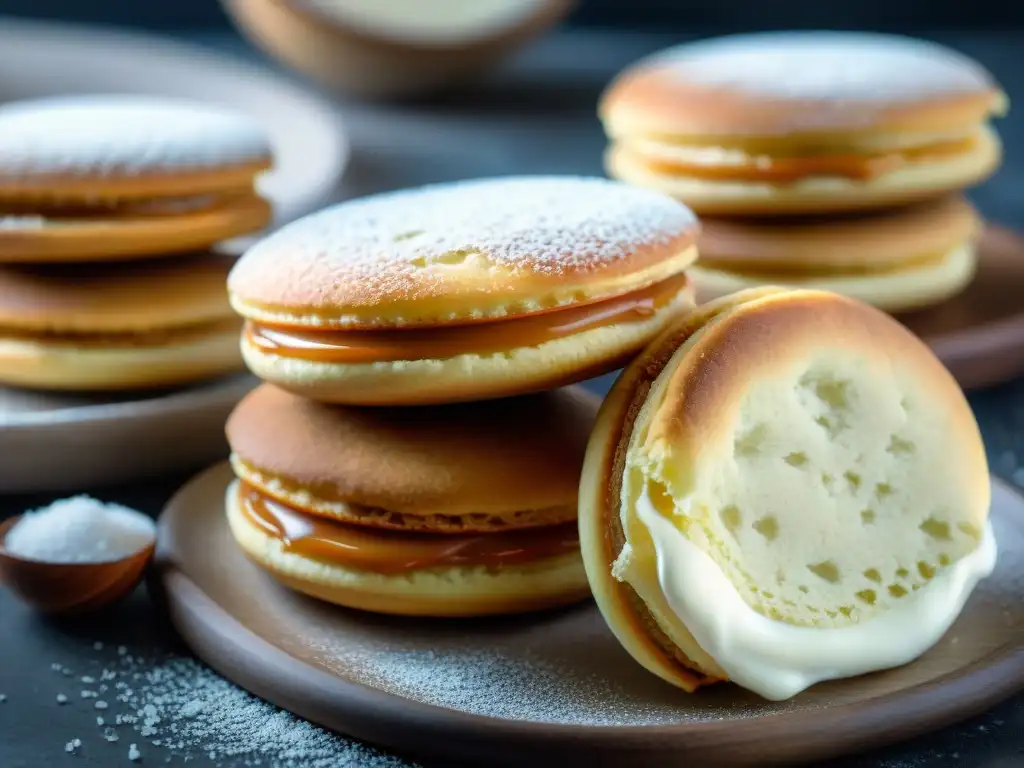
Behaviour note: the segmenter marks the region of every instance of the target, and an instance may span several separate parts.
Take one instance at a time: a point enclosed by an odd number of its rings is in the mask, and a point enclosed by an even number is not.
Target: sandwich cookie
[[[370,197],[333,207],[286,226],[245,253],[229,276],[232,306],[248,320],[241,345],[247,364],[257,375],[291,391],[317,400],[360,405],[400,405],[460,401],[507,396],[556,387],[615,369],[641,349],[677,313],[692,306],[692,290],[684,271],[696,258],[697,221],[687,208],[665,196],[604,180],[566,177],[513,177],[438,185]]]
[[[903,665],[928,650],[954,622],[977,582],[992,571],[997,553],[988,517],[990,488],[984,449],[970,407],[949,373],[920,341],[882,311],[832,293],[760,288],[711,302],[673,325],[624,371],[604,404],[588,448],[580,492],[580,536],[588,576],[602,614],[625,648],[648,670],[689,692],[712,681],[729,680],[770,699],[786,699],[817,682]]]
[[[440,616],[469,616],[527,611],[578,601],[590,594],[579,551],[576,515],[578,477],[598,400],[584,391],[562,390],[519,398],[426,409],[363,409],[317,403],[265,384],[246,396],[231,416],[226,428],[238,481],[229,488],[226,500],[227,517],[234,536],[248,556],[285,585],[332,603],[382,613]]]
[[[789,32],[731,36],[678,46],[643,60],[622,73],[605,92],[599,110],[611,143],[605,160],[611,176],[671,194],[691,206],[699,214],[748,215],[856,210],[920,200],[981,182],[996,169],[1001,157],[1000,142],[987,120],[1006,111],[1007,97],[979,64],[952,50],[921,40],[867,33]]]
[[[240,326],[228,303],[224,285],[232,260],[212,255],[193,256],[119,264],[13,265],[0,266],[0,383],[42,389],[65,390],[112,390],[157,387],[206,379],[244,368],[236,345]]]
[[[905,311],[937,304],[957,294],[969,284],[976,270],[975,241],[981,221],[969,203],[959,195],[935,201],[878,213],[823,218],[779,219],[702,219],[701,262],[689,270],[701,301],[762,284],[828,290],[855,298],[891,312]]]
[[[201,248],[230,237],[259,230],[271,220],[271,207],[253,189],[256,177],[271,166],[270,147],[262,129],[251,118],[218,107],[173,100],[130,96],[89,96],[15,102],[0,108],[0,262],[93,261],[151,256]]]

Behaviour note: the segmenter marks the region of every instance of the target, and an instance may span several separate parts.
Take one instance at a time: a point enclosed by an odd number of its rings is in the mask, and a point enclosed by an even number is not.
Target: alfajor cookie
[[[673,316],[692,305],[692,290],[684,271],[696,258],[697,221],[687,208],[665,196],[604,180],[566,177],[513,177],[437,185],[344,203],[284,227],[245,253],[229,276],[229,290],[234,308],[248,320],[241,347],[249,367],[259,376],[289,390],[322,401],[367,405],[396,405],[462,401],[513,395],[559,386],[615,369],[642,348]]]
[[[226,238],[259,230],[270,221],[272,210],[253,188],[257,176],[271,166],[271,150],[262,128],[250,118],[218,107],[169,99],[129,96],[89,96],[16,102],[0,107],[0,262],[89,261],[135,258],[202,248]]]
[[[975,242],[981,223],[976,211],[960,196],[951,196],[937,201],[896,208],[880,213],[827,217],[768,219],[702,219],[701,262],[690,270],[700,300],[704,301],[758,285],[774,285],[834,291],[895,313],[937,304],[960,292],[971,281],[976,269]]]
[[[638,62],[620,75],[601,98],[600,113],[611,142],[606,159],[609,175],[676,196],[700,214],[745,215],[857,210],[920,200],[978,183],[991,174],[1000,162],[1000,142],[987,120],[1006,111],[1007,99],[988,72],[970,58],[936,44],[902,37],[862,33],[790,32],[731,36],[678,46]]]
[[[215,377],[244,367],[237,346],[239,323],[228,302],[224,285],[232,260],[205,254],[120,264],[8,265],[0,267],[0,383],[42,389],[65,390],[113,390],[166,386]]]
[[[689,692],[712,681],[729,680],[771,699],[787,698],[817,682],[906,664],[930,648],[956,619],[976,583],[994,568],[995,545],[988,517],[990,487],[984,448],[971,409],[950,374],[921,342],[882,311],[832,293],[761,288],[734,294],[701,307],[669,328],[622,374],[602,408],[589,445],[580,492],[580,536],[588,576],[602,614],[625,648],[648,670]]]
[[[527,611],[581,600],[590,592],[580,557],[576,524],[577,483],[587,441],[597,409],[597,398],[582,391],[562,390],[519,398],[426,409],[363,409],[317,403],[265,384],[246,396],[230,417],[226,429],[238,482],[227,491],[226,508],[231,531],[249,557],[289,587],[336,604],[378,612],[417,615],[464,616]]]

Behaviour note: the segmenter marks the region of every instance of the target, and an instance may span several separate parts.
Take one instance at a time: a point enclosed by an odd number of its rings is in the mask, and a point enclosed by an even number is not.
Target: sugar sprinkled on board
[[[150,545],[155,537],[155,525],[151,519],[139,512],[116,504],[106,504],[90,497],[81,495],[56,501],[47,507],[25,513],[16,525],[6,534],[5,547],[11,555],[40,561],[59,563],[90,563],[115,561],[131,555]]]
[[[148,743],[169,759],[200,753],[234,765],[264,765],[282,768],[403,768],[410,764],[324,730],[245,692],[194,659],[169,655],[150,658],[147,664],[122,646],[110,649],[96,665],[104,664],[102,675],[119,692],[116,701],[96,701],[94,707],[109,710],[106,717],[96,717],[97,738],[110,743],[129,741],[129,757],[133,762],[150,760],[155,756],[142,757]]]

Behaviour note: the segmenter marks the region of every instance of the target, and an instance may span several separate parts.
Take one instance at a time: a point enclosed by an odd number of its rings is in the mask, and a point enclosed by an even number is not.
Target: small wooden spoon
[[[15,517],[0,523],[0,581],[25,602],[43,613],[82,613],[98,609],[129,593],[141,579],[143,573],[155,550],[155,540],[143,549],[119,560],[105,562],[55,563],[23,558],[9,553],[4,545],[6,535],[21,518]]]

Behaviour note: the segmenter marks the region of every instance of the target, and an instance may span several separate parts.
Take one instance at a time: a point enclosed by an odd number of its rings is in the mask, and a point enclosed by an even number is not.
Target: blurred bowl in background
[[[564,17],[574,4],[573,0],[222,0],[223,5],[242,33],[274,58],[340,93],[368,99],[384,99],[419,96],[475,76],[523,44],[547,31]]]

